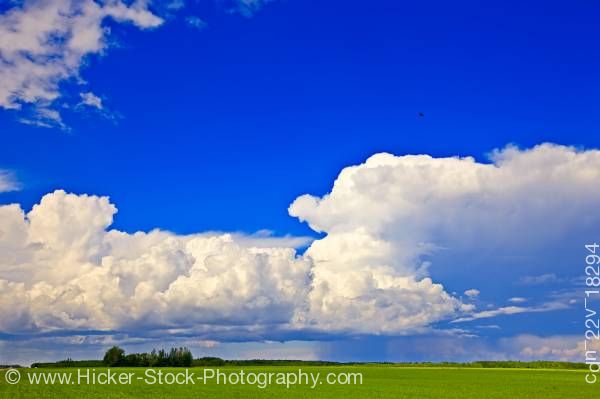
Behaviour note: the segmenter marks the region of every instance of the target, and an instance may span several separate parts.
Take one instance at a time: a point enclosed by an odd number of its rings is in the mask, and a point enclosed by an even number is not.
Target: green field
[[[218,385],[214,382],[191,385],[150,385],[136,379],[144,375],[145,369],[129,369],[119,368],[110,370],[120,373],[134,373],[131,385],[92,385],[88,384],[58,385],[33,385],[29,383],[27,373],[41,372],[46,373],[67,372],[76,375],[77,371],[73,369],[20,369],[21,381],[12,386],[5,382],[5,370],[0,371],[0,398],[7,398],[282,398],[405,398],[473,398],[484,399],[503,398],[516,399],[521,398],[560,399],[595,398],[600,394],[600,381],[593,386],[584,382],[586,371],[561,370],[495,369],[457,368],[417,368],[362,365],[364,366],[301,367],[302,371],[320,375],[323,380],[328,373],[362,373],[363,385],[329,385],[323,382],[312,389],[305,384],[292,386],[288,389],[274,384],[260,390],[256,385]],[[297,373],[300,367],[226,367],[220,369],[227,373],[238,372],[243,369],[246,373]],[[192,368],[188,370],[196,375],[203,375],[204,368]],[[180,373],[185,369],[166,368],[161,370],[165,373],[171,372]],[[108,369],[95,369],[104,373]]]

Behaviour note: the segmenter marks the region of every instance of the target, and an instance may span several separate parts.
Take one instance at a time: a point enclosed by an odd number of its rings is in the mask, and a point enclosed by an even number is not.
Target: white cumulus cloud
[[[338,176],[330,193],[322,197],[304,195],[296,199],[289,208],[290,214],[306,222],[316,231],[327,233],[326,237],[313,243],[306,253],[315,262],[313,288],[309,294],[311,323],[333,329],[368,330],[372,332],[396,332],[425,325],[461,311],[475,311],[447,294],[442,286],[427,278],[427,265],[420,259],[441,248],[465,248],[470,255],[480,253],[482,248],[495,254],[519,250],[534,255],[566,237],[581,235],[583,219],[586,226],[598,226],[600,221],[597,205],[600,201],[600,150],[580,151],[570,147],[544,144],[528,150],[511,147],[493,153],[491,164],[478,163],[471,157],[433,158],[427,155],[396,156],[384,153],[374,155],[362,164],[345,168]],[[559,308],[553,304],[534,308],[508,307],[474,314],[457,320],[463,321],[531,311],[547,311]]]
[[[530,150],[507,149],[494,153],[492,165],[479,163],[470,158],[440,158],[376,154],[363,164],[343,169],[329,194],[322,197],[304,195],[290,205],[290,214],[308,222],[315,230],[327,233],[325,237],[313,241],[302,256],[292,247],[308,245],[307,238],[275,237],[266,230],[249,236],[237,233],[203,233],[184,236],[158,230],[130,234],[109,228],[117,209],[106,197],[68,194],[61,190],[48,194],[27,213],[18,205],[0,205],[0,331],[14,333],[66,330],[89,330],[124,331],[130,334],[180,334],[207,341],[251,339],[279,339],[287,333],[370,334],[400,335],[422,331],[441,320],[466,321],[527,312],[544,312],[566,308],[559,301],[533,306],[513,306],[481,311],[449,294],[441,283],[432,280],[424,255],[461,245],[478,251],[482,244],[508,252],[528,239],[535,252],[535,239],[549,246],[566,235],[577,234],[583,215],[592,227],[600,223],[597,204],[600,199],[600,152],[543,144]]]
[[[205,334],[208,340],[216,334],[234,337],[253,335],[265,337],[292,330],[357,333],[399,333],[423,327],[458,310],[460,302],[444,292],[443,287],[429,279],[398,275],[386,267],[373,267],[367,271],[357,269],[335,274],[328,269],[322,272],[315,270],[312,256],[298,256],[294,249],[283,245],[306,245],[306,238],[276,237],[265,231],[250,236],[237,234],[209,233],[181,236],[159,230],[131,234],[108,229],[117,210],[107,197],[67,194],[62,190],[47,195],[26,214],[18,205],[0,206],[0,286],[5,294],[0,301],[0,331],[15,333],[62,330],[121,330],[132,331],[160,329],[178,333]],[[352,266],[352,254],[334,261]],[[331,296],[332,290],[345,293],[343,297]],[[316,252],[314,242],[310,252]]]
[[[116,208],[104,197],[68,194],[60,190],[47,195],[27,215],[16,205],[0,206],[0,250],[3,254],[0,269],[0,284],[3,294],[0,300],[0,330],[5,332],[36,331],[51,331],[57,329],[112,329],[145,327],[235,326],[244,329],[288,323],[303,300],[309,287],[310,262],[296,256],[294,249],[278,247],[264,248],[243,246],[228,234],[180,236],[160,231],[131,234],[105,229],[111,224]]]

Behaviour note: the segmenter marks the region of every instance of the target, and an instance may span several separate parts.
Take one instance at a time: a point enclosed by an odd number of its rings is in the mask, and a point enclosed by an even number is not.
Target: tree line
[[[258,359],[246,360],[226,360],[216,357],[205,357],[194,359],[190,350],[185,347],[174,347],[167,351],[154,349],[149,353],[138,353],[126,354],[124,350],[116,345],[107,350],[102,360],[74,360],[70,359],[49,363],[33,363],[30,367],[51,368],[62,368],[77,367],[81,368],[104,367],[207,367],[234,366],[304,366],[359,365],[366,366],[370,365],[381,366],[408,367],[497,368],[561,369],[584,369],[588,366],[583,363],[578,363],[554,361],[477,361],[466,363],[442,362],[415,362],[395,363],[389,362],[371,363],[355,362],[345,363],[322,361],[281,360]]]
[[[126,355],[124,350],[118,346],[114,346],[105,353],[103,360],[104,365],[111,367],[188,367],[192,366],[193,356],[190,350],[185,347],[171,348],[168,352],[162,349],[158,350],[153,349],[150,353],[134,353]]]

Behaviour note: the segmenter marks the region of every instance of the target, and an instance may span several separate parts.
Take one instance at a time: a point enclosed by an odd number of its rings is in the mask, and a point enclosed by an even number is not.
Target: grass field
[[[131,385],[93,385],[89,384],[57,385],[31,385],[26,373],[42,372],[47,373],[63,372],[77,374],[75,369],[21,369],[21,381],[13,386],[5,382],[5,370],[0,371],[0,398],[193,398],[342,398],[346,399],[357,398],[468,398],[487,399],[502,398],[517,399],[522,398],[559,399],[595,398],[600,394],[600,381],[594,385],[585,384],[585,371],[505,369],[412,368],[387,366],[338,366],[332,367],[301,367],[302,371],[320,375],[321,381],[329,373],[362,373],[363,385],[337,385],[319,384],[313,389],[306,385],[296,385],[289,388],[274,384],[260,390],[256,385],[218,385],[213,382],[190,385],[149,385],[136,378],[144,375],[145,369],[110,369],[120,373],[133,373]],[[244,372],[265,373],[298,372],[298,367],[243,367]],[[243,368],[224,367],[225,373],[238,372]],[[196,375],[203,375],[203,368],[188,369]],[[159,369],[165,372],[182,372],[182,369]],[[96,371],[106,372],[105,368]]]

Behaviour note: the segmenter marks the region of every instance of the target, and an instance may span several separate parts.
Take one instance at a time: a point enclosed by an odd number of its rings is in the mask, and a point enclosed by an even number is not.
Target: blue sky
[[[251,234],[267,228],[274,236],[325,237],[288,213],[288,206],[306,192],[319,198],[328,193],[343,167],[360,164],[375,153],[428,154],[435,158],[472,155],[479,163],[490,163],[489,152],[514,144],[525,150],[545,142],[591,150],[600,147],[599,88],[598,5],[588,2],[505,2],[493,5],[485,2],[309,1],[296,0],[257,2],[255,11],[240,10],[238,4],[205,0],[170,8],[164,3],[150,5],[150,11],[164,20],[158,27],[144,21],[129,23],[107,18],[100,25],[109,29],[103,51],[89,50],[75,69],[84,83],[76,80],[76,72],[58,81],[57,98],[51,101],[16,99],[22,109],[0,105],[0,168],[11,173],[20,190],[0,193],[0,204],[18,203],[27,213],[44,195],[60,188],[68,193],[108,196],[118,209],[111,227],[129,233],[157,228],[181,235],[212,231]],[[415,255],[420,261],[431,261],[428,275],[458,297],[472,287],[481,292],[472,300],[480,311],[508,306],[510,297],[523,297],[537,309],[558,301],[566,308],[485,319],[485,324],[497,326],[478,330],[473,322],[465,322],[486,349],[472,356],[516,356],[521,353],[501,340],[526,335],[535,337],[538,347],[548,336],[571,344],[582,332],[580,312],[572,306],[578,294],[581,270],[569,265],[581,261],[583,240],[597,239],[597,225],[589,224],[581,228],[561,224],[562,234],[548,238],[550,249],[531,237],[532,246],[494,242],[492,255],[456,241],[456,247]],[[288,333],[296,340],[285,348],[315,346],[314,356],[348,360],[375,359],[359,351],[345,357],[345,340],[364,339],[384,361],[428,358],[392,349],[403,333],[347,334],[337,330],[320,341],[323,334],[303,331]],[[273,337],[237,338],[233,340],[258,348]],[[101,100],[101,107],[82,104],[80,93],[92,93]],[[456,327],[449,317],[426,325],[445,331]],[[235,357],[235,350],[210,344],[202,348]],[[39,109],[59,111],[61,120],[40,117]],[[205,22],[199,29],[185,20],[193,16]],[[3,7],[4,14],[36,3]],[[599,219],[597,208],[592,208],[591,223]],[[411,331],[414,340],[431,339]],[[158,335],[152,339],[169,341],[170,337]],[[311,215],[300,212],[301,218],[311,221]],[[217,334],[205,341],[219,341]]]

